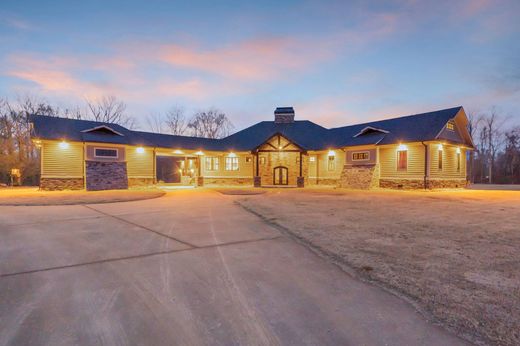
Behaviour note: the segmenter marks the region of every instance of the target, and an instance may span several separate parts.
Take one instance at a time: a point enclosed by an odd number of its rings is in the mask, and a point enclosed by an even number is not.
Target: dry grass
[[[360,275],[401,293],[415,301],[421,308],[458,333],[480,343],[503,345],[520,345],[520,192],[506,191],[455,191],[431,192],[311,190],[278,191],[259,196],[241,197],[239,203],[288,229],[293,234],[304,239],[323,252],[345,263]]]
[[[159,197],[165,194],[163,191],[153,190],[123,190],[93,191],[89,192],[83,191],[41,191],[36,187],[29,188],[0,188],[0,206],[32,206],[85,204],[108,203],[141,200]]]

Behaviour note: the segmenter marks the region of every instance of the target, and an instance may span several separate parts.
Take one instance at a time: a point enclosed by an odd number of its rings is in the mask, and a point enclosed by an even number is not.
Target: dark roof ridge
[[[462,106],[457,106],[455,107],[454,107],[442,109],[426,112],[413,114],[402,116],[398,116],[390,118],[377,120],[372,121],[363,123],[347,125],[338,127],[330,128],[328,129],[331,130],[342,129],[347,127],[358,126],[367,126],[374,123],[378,123],[395,120],[398,119],[403,119],[412,117],[416,117],[428,115],[435,113],[459,109],[459,110],[463,108]]]

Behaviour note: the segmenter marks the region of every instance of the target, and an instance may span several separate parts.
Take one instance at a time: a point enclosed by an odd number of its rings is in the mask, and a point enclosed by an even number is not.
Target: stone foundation
[[[46,178],[42,177],[40,180],[40,189],[49,191],[62,190],[82,190],[84,187],[84,178]]]
[[[90,161],[86,161],[86,190],[91,191],[117,189],[128,189],[128,184],[126,162],[112,162]]]
[[[422,179],[380,179],[379,182],[379,187],[383,188],[398,189],[424,189],[424,180]]]
[[[253,177],[249,178],[237,178],[231,177],[227,178],[221,177],[223,178],[212,178],[204,177],[204,184],[207,185],[233,186],[253,186],[254,182],[253,181]]]
[[[204,186],[205,182],[205,181],[203,176],[199,176],[198,178],[197,176],[197,186]]]
[[[142,187],[147,186],[154,185],[154,179],[152,178],[128,178],[128,186],[131,187]]]
[[[380,179],[379,184],[380,188],[403,189],[424,189],[424,179]],[[429,189],[456,188],[463,188],[467,187],[468,182],[465,180],[441,179],[436,180],[426,180],[426,188]]]
[[[455,188],[466,188],[468,185],[468,181],[464,179],[460,180],[447,180],[441,179],[439,180],[430,180],[428,181],[428,185],[430,189]]]
[[[375,164],[371,165],[360,165],[356,166],[352,165],[345,165],[342,171],[341,176],[338,182],[338,187],[356,189],[368,189],[377,188],[379,185],[379,165]]]

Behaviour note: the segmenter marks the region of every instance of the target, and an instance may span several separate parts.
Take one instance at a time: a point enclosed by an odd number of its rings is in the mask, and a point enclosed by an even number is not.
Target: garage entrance
[[[156,176],[157,182],[168,183],[181,183],[181,177],[184,161],[184,157],[162,156],[156,156]]]

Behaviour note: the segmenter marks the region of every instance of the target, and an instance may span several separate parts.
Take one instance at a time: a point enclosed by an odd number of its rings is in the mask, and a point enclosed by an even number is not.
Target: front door
[[[279,166],[274,168],[273,177],[273,184],[276,185],[287,185],[288,183],[288,167]]]

